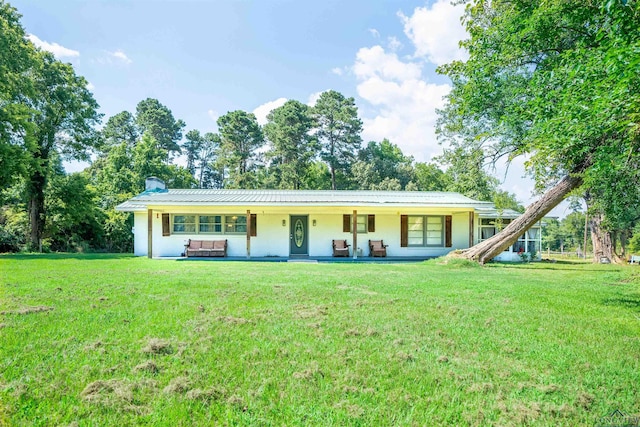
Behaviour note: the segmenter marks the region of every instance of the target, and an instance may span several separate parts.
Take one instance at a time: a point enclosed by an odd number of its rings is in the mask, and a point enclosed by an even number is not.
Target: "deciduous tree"
[[[507,247],[569,194],[587,181],[608,182],[612,177],[602,173],[607,162],[625,163],[628,157],[638,156],[639,117],[637,113],[640,102],[640,60],[637,54],[640,38],[638,27],[639,2],[624,0],[610,0],[603,2],[553,0],[547,1],[469,0],[465,20],[470,39],[462,43],[470,54],[466,62],[457,61],[439,69],[452,79],[453,86],[439,124],[440,134],[450,142],[459,146],[481,147],[491,157],[529,155],[528,168],[540,188],[550,188],[538,201],[529,206],[523,215],[493,237],[466,251],[465,256],[485,263]]]

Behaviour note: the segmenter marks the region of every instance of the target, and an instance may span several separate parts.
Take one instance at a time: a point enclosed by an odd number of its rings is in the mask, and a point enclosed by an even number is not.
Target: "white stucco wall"
[[[274,207],[269,208],[240,206],[234,207],[171,207],[153,209],[153,257],[177,257],[183,253],[185,243],[190,239],[207,240],[228,239],[228,257],[246,257],[246,235],[204,234],[174,234],[170,236],[162,236],[162,213],[177,214],[189,213],[215,215],[246,214],[247,208],[257,215],[257,236],[251,238],[251,257],[288,257],[290,249],[290,215],[308,215],[309,256],[332,256],[332,239],[346,239],[351,246],[353,237],[351,233],[342,231],[344,214],[352,214],[353,210],[348,208]],[[469,212],[454,212],[444,209],[435,210],[394,208],[378,209],[362,207],[358,209],[358,215],[375,215],[375,232],[358,233],[358,247],[362,249],[362,256],[369,256],[368,240],[382,240],[388,245],[387,256],[407,256],[424,257],[444,255],[452,250],[467,248],[469,237]],[[400,247],[400,225],[401,215],[452,215],[452,247]],[[147,256],[147,212],[136,212],[134,217],[135,227],[134,254],[141,256]]]
[[[134,236],[134,254],[137,256],[146,256],[147,254],[147,212],[134,212],[134,226],[133,230]]]

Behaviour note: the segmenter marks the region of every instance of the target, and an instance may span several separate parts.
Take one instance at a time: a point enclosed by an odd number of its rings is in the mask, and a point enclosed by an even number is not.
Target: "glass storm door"
[[[290,216],[290,255],[308,255],[308,216]]]

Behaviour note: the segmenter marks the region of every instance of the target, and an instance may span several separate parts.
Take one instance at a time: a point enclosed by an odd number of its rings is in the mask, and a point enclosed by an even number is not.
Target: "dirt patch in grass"
[[[393,357],[394,360],[401,362],[412,362],[416,359],[415,358],[412,354],[401,351],[396,353]]]
[[[13,314],[22,315],[51,311],[54,310],[54,307],[42,306],[31,306],[25,307],[15,310],[9,311],[4,311],[0,312],[0,314],[5,315]]]
[[[154,381],[144,381],[137,383],[122,379],[112,379],[110,380],[97,380],[87,385],[80,395],[83,400],[96,404],[117,408],[124,411],[131,412],[141,415],[149,413],[149,408],[135,404],[134,393],[143,388],[155,389],[158,384]]]
[[[186,377],[182,376],[178,377],[172,379],[169,383],[163,390],[164,393],[171,394],[183,394],[191,390],[191,385],[192,387],[191,381]]]
[[[487,383],[474,383],[469,388],[468,386],[467,393],[485,393],[493,390],[495,388],[494,387],[493,383],[485,382]]]
[[[195,400],[207,403],[216,400],[220,400],[224,398],[226,394],[226,390],[224,388],[210,387],[211,388],[203,389],[197,388],[190,390],[186,393],[186,398],[190,400]]]
[[[147,373],[155,374],[159,373],[160,369],[156,364],[156,363],[150,360],[148,360],[134,367],[133,370],[136,371],[149,372]]]
[[[316,306],[314,307],[302,307],[296,310],[295,313],[296,317],[303,319],[305,319],[323,316],[328,316],[328,307],[324,306]]]
[[[334,405],[336,409],[344,410],[350,418],[361,418],[364,414],[364,409],[357,405],[351,403],[345,400],[344,400]]]
[[[173,347],[169,341],[163,339],[155,338],[150,338],[147,343],[147,344],[142,350],[143,353],[165,355],[172,354],[174,351]]]
[[[298,379],[305,380],[309,380],[313,379],[317,377],[324,377],[323,373],[318,366],[314,365],[304,370],[293,373],[293,378]]]
[[[576,401],[576,406],[583,409],[587,410],[591,407],[595,400],[595,397],[588,393],[582,392],[578,394]]]
[[[241,317],[227,316],[220,316],[216,318],[216,320],[230,325],[241,325],[249,323],[253,323],[249,320]]]

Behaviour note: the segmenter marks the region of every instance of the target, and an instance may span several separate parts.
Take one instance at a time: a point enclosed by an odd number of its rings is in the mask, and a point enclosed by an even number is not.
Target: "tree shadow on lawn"
[[[495,266],[499,266],[503,268],[538,270],[556,270],[569,271],[573,270],[578,271],[584,271],[600,273],[607,273],[611,271],[610,269],[602,268],[587,268],[586,265],[591,265],[583,262],[563,261],[559,261],[551,263],[547,262],[541,262],[536,262],[529,263],[515,262],[499,262],[488,264],[488,266],[494,265]]]
[[[625,307],[631,309],[635,311],[640,311],[640,294],[620,294],[615,297],[605,299],[602,301],[603,305],[608,306],[612,306]]]
[[[90,260],[99,260],[103,261],[110,260],[117,260],[136,257],[132,254],[118,253],[14,253],[16,254],[9,253],[5,254],[0,254],[0,259],[11,259],[28,261],[47,260],[63,260],[67,259]]]

